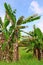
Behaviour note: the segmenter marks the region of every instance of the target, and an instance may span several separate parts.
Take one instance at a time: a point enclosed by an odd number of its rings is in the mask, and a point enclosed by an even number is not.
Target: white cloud
[[[35,13],[39,13],[37,14],[43,15],[43,9],[37,1],[33,0],[30,5],[31,12],[32,11]],[[39,21],[36,25],[36,26],[40,28],[43,33],[43,17],[41,17]]]
[[[43,12],[43,8],[39,6],[38,2],[33,0],[30,5],[30,9],[34,12],[40,14],[42,14]]]

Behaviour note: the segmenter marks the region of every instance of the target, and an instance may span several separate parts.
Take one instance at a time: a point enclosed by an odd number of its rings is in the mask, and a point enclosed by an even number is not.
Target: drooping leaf
[[[24,16],[22,16],[18,19],[17,24],[18,25],[24,24],[29,22],[33,22],[32,21],[40,19],[40,15],[39,17],[38,14],[33,14],[35,15],[30,16],[24,20]]]
[[[17,25],[21,25],[23,21],[24,16],[22,16],[18,19],[17,24]]]
[[[24,20],[22,23],[23,24],[34,21],[40,19],[40,16],[35,16],[37,17],[31,17],[33,18],[30,17]]]

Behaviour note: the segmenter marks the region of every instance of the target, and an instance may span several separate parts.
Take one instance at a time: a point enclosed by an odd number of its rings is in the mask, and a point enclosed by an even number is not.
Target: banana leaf
[[[15,26],[16,20],[16,16],[12,13],[14,12],[11,12],[7,4],[8,3],[4,3],[4,6],[7,13],[13,22]]]

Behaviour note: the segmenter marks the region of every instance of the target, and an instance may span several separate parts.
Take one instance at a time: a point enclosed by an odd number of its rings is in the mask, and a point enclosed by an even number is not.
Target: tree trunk
[[[9,49],[7,45],[5,49],[3,52],[3,60],[7,60],[5,61],[9,62]]]
[[[16,44],[13,44],[13,61],[15,61],[19,60],[19,54],[18,43],[14,43]]]
[[[41,60],[41,56],[40,49],[36,49],[38,50],[38,60]]]
[[[36,45],[35,43],[33,51],[35,57],[36,55]]]
[[[42,50],[42,59],[43,57],[43,48]]]
[[[36,49],[34,47],[33,52],[34,56],[36,56]]]
[[[40,49],[36,48],[36,57],[39,59],[37,60],[41,60],[41,56]]]
[[[41,60],[41,56],[40,49],[36,48],[35,50],[34,48],[34,55],[39,59],[37,60]]]
[[[3,60],[3,57],[1,47],[0,48],[0,60]],[[1,45],[0,44],[0,46],[1,46]]]

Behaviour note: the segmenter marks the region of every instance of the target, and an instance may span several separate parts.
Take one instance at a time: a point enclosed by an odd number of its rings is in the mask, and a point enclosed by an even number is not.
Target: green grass
[[[0,65],[43,65],[43,60],[39,61],[31,54],[33,53],[26,53],[24,49],[23,51],[24,48],[22,47],[18,49],[21,49],[19,50],[20,52],[20,57],[19,61],[14,62],[10,62],[8,63],[4,61],[0,61]]]

